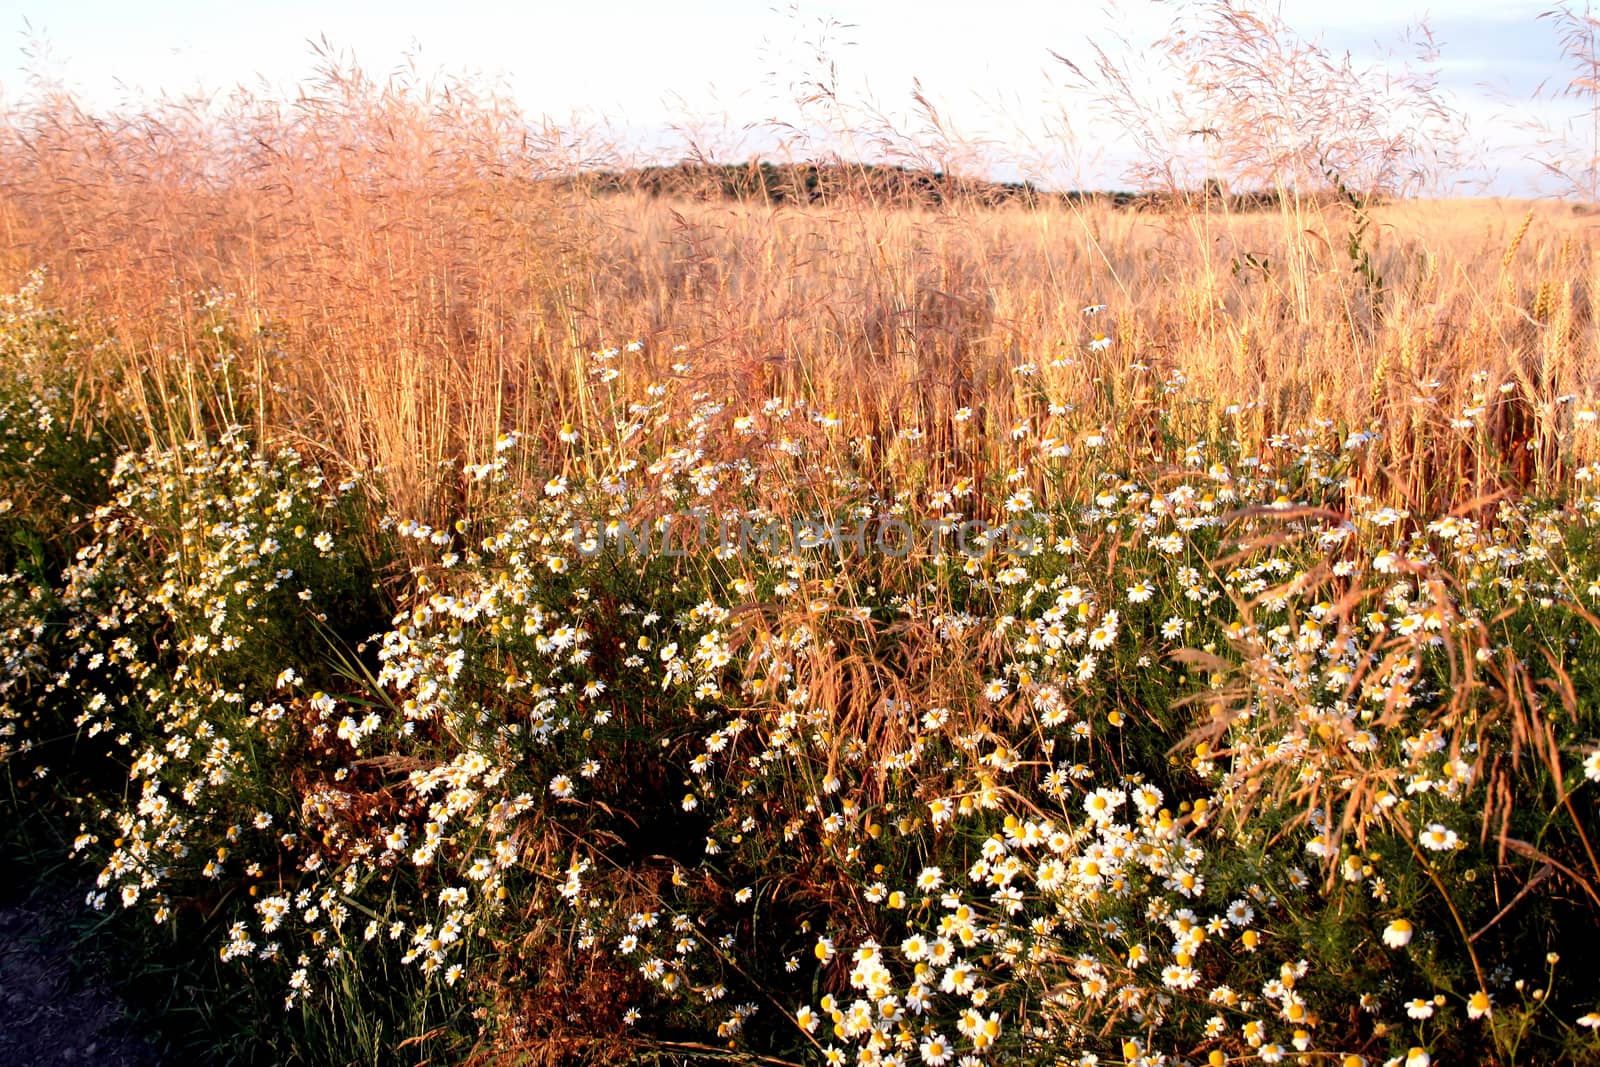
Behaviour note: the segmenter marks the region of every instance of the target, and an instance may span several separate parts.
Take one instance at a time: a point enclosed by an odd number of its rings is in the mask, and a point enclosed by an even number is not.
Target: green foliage
[[[74,535],[83,525],[82,515],[104,499],[110,461],[109,449],[93,422],[75,408],[74,379],[69,365],[78,339],[66,322],[37,302],[41,279],[19,294],[0,296],[0,449],[0,572],[25,574],[37,582],[60,569],[77,542]]]
[[[1378,271],[1367,243],[1374,223],[1370,212],[1372,197],[1358,193],[1348,187],[1339,172],[1324,161],[1324,173],[1338,203],[1348,209],[1351,219],[1351,227],[1347,236],[1345,251],[1351,263],[1351,268],[1367,294],[1374,327],[1381,323],[1384,307],[1385,282]]]
[[[465,514],[447,529],[369,510],[376,488],[235,428],[118,454],[78,525],[41,526],[44,495],[25,497],[37,550],[14,555],[0,584],[0,728],[14,811],[51,824],[90,871],[89,899],[152,960],[151,1006],[206,1030],[231,1019],[206,1056],[284,1062],[724,1056],[786,1062],[1150,1062],[1319,1056],[1405,1061],[1595,1062],[1596,963],[1567,947],[1600,919],[1594,694],[1600,584],[1589,550],[1600,508],[1587,471],[1554,503],[1508,502],[1473,515],[1417,515],[1361,497],[1346,473],[1371,438],[1315,425],[1251,451],[1240,437],[1185,434],[1185,382],[1165,382],[1173,417],[1101,422],[1039,387],[1051,414],[1012,432],[1012,463],[983,482],[908,464],[912,485],[874,478],[828,416],[778,398],[754,414],[703,391],[681,370],[672,379],[605,378],[624,433],[588,447],[592,476],[551,470],[512,433],[488,461],[460,469]],[[693,508],[728,525],[809,522],[805,536],[662,548],[660,521]],[[851,533],[890,516],[914,532],[906,554]],[[51,401],[43,384],[6,417],[35,427]],[[387,604],[377,576],[402,557],[411,571]],[[935,536],[982,515],[988,534]],[[651,551],[618,534],[651,530]]]

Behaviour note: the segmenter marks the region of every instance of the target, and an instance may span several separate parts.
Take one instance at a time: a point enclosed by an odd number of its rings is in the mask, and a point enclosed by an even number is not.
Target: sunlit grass
[[[1583,218],[1563,206],[1296,197],[1260,214],[1200,197],[1141,214],[1101,204],[918,208],[847,198],[801,207],[586,195],[499,101],[332,74],[295,110],[241,95],[218,117],[170,108],[102,123],[55,99],[6,116],[0,203],[15,291],[0,307],[0,753],[17,809],[58,820],[82,865],[89,905],[205,946],[214,991],[250,989],[254,1015],[240,1025],[281,1059],[374,1063],[713,1057],[792,1063],[1600,1062],[1595,962],[1579,949],[1600,918],[1597,687],[1595,264]]]

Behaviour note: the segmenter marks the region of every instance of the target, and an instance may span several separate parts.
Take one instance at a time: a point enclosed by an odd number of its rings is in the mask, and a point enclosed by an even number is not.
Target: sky
[[[1170,27],[1175,5],[1142,0],[1097,6],[1069,0],[831,0],[684,0],[450,1],[219,3],[214,0],[0,0],[0,103],[6,105],[27,95],[29,71],[41,68],[98,110],[146,95],[225,91],[240,84],[289,94],[318,62],[310,41],[325,39],[376,75],[414,59],[421,68],[497,81],[531,117],[589,129],[599,126],[640,154],[663,159],[685,155],[688,142],[723,160],[784,154],[784,129],[819,132],[830,120],[826,107],[796,102],[826,83],[855,120],[876,113],[909,144],[936,142],[912,94],[919,93],[963,140],[984,145],[980,158],[949,161],[1000,178],[1031,177],[1053,186],[1128,187],[1127,167],[1139,154],[1124,130],[1078,88],[1053,52],[1088,70],[1096,44],[1134,74],[1134,84],[1154,99],[1171,86],[1170,74],[1150,68],[1150,44]],[[1274,9],[1298,34],[1381,75],[1396,73],[1407,29],[1426,17],[1440,50],[1440,91],[1468,123],[1468,162],[1447,175],[1454,192],[1523,195],[1560,192],[1559,184],[1538,177],[1535,119],[1558,132],[1585,113],[1580,100],[1530,100],[1541,81],[1557,87],[1570,78],[1552,22],[1537,17],[1555,0],[1452,0],[1429,7],[1411,0],[1284,0]],[[843,148],[870,157],[870,142]]]

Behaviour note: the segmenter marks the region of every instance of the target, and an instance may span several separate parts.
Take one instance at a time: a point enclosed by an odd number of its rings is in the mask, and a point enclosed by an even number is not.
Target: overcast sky
[[[48,68],[97,108],[111,108],[129,93],[181,93],[266,83],[283,90],[308,74],[316,61],[307,40],[325,37],[380,75],[414,52],[423,68],[500,78],[529,115],[602,120],[639,149],[668,157],[680,152],[685,127],[722,158],[772,153],[777,142],[770,121],[814,126],[818,111],[802,112],[795,99],[826,73],[817,45],[833,64],[842,100],[873,105],[912,136],[924,123],[911,104],[914,83],[964,138],[987,142],[989,167],[997,176],[1040,175],[1053,184],[1120,185],[1129,151],[1121,134],[1067,87],[1067,72],[1051,51],[1088,66],[1093,41],[1137,70],[1175,15],[1173,6],[1140,0],[1101,8],[1065,0],[837,0],[773,5],[764,0],[524,0],[520,3],[304,0],[258,5],[195,0],[0,0],[0,27],[12,34],[0,70],[0,100],[14,101],[26,92],[24,51],[31,39],[48,43]],[[1522,195],[1555,190],[1537,181],[1528,119],[1559,125],[1582,111],[1579,101],[1529,102],[1538,84],[1568,80],[1553,24],[1537,16],[1554,1],[1449,0],[1429,8],[1410,0],[1284,0],[1280,14],[1298,33],[1364,65],[1394,64],[1408,27],[1427,16],[1442,55],[1442,85],[1483,149],[1457,178],[1484,184],[1460,189]]]

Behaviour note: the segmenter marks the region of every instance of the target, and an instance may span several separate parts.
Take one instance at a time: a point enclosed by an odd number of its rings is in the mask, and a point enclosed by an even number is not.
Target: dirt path
[[[161,1062],[149,1045],[137,1037],[124,1018],[121,1002],[100,974],[75,974],[70,957],[74,935],[66,914],[19,898],[0,900],[0,1064],[30,1067],[155,1067]]]

